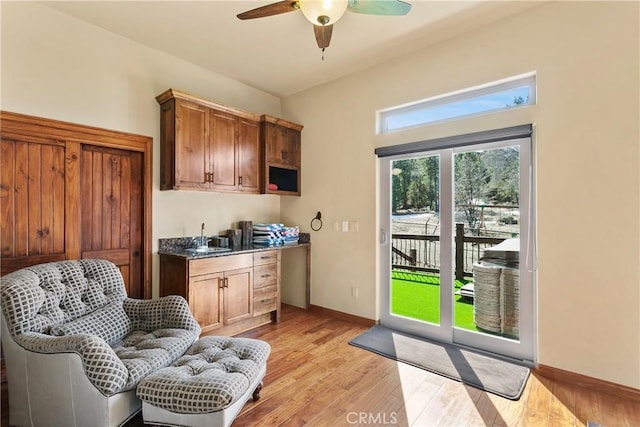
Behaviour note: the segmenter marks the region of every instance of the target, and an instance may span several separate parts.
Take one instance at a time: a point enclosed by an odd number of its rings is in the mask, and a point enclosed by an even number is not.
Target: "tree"
[[[490,175],[490,180],[487,187],[486,196],[489,201],[494,204],[503,205],[507,204],[514,205],[519,205],[519,147],[507,147],[502,149],[492,150],[485,153],[483,159]]]
[[[529,95],[527,95],[526,99],[521,96],[514,96],[513,99],[512,104],[506,104],[506,107],[511,107],[515,105],[528,104],[529,102]]]
[[[397,160],[392,163],[392,213],[396,212],[400,209],[406,209],[408,208],[407,204],[408,200],[407,194],[410,181],[412,166],[412,159],[405,160]]]
[[[484,203],[483,199],[486,193],[486,186],[490,179],[490,175],[483,161],[483,153],[477,152],[456,153],[454,160],[455,180],[455,204],[462,208],[465,215],[469,228],[479,235],[480,208],[480,204]]]
[[[392,165],[392,212],[396,212],[401,209],[422,209],[429,208],[437,211],[439,207],[439,156],[428,156],[426,157],[394,161]]]
[[[411,181],[408,188],[408,197],[410,206],[416,209],[423,209],[428,208],[432,210],[438,210],[439,197],[439,158],[435,155],[421,158],[414,159],[413,168],[411,172]]]

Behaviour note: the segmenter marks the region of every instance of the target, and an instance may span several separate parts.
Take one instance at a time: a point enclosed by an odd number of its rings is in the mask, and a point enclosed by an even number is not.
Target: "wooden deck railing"
[[[392,239],[392,268],[397,268],[415,271],[440,272],[440,235],[393,234]],[[455,243],[455,277],[459,280],[473,275],[473,264],[480,259],[483,250],[501,243],[505,238],[469,236],[464,235],[464,224],[456,222]]]

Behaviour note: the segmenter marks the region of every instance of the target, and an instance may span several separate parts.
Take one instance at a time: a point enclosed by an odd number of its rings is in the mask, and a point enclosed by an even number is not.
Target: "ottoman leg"
[[[254,401],[255,401],[259,400],[261,396],[260,395],[261,392],[263,387],[263,382],[261,381],[257,386],[252,395]]]

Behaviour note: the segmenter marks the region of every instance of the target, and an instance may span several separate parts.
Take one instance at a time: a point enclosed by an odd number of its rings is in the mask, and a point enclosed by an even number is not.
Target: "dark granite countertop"
[[[188,259],[197,259],[215,257],[241,254],[246,253],[258,252],[272,250],[277,250],[310,246],[310,243],[296,243],[298,244],[293,244],[273,246],[255,245],[247,246],[243,246],[236,248],[220,248],[212,247],[213,252],[197,252],[193,249],[187,249],[176,247],[161,247],[158,254],[171,255]]]

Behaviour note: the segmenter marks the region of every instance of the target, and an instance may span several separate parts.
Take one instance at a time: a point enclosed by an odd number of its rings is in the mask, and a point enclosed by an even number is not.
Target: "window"
[[[412,103],[383,110],[378,112],[378,133],[383,133],[459,118],[517,107],[536,104],[536,77],[533,72],[480,86],[438,96]]]

